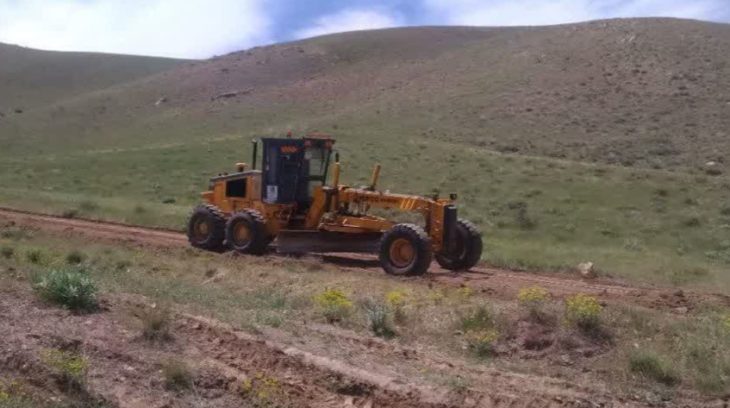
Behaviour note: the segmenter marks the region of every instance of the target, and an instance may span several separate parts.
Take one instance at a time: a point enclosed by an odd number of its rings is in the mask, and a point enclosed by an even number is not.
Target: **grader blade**
[[[378,233],[363,233],[357,234],[317,231],[284,230],[279,233],[275,242],[276,250],[279,253],[305,253],[309,252],[322,253],[338,252],[371,253],[377,252],[382,234]]]

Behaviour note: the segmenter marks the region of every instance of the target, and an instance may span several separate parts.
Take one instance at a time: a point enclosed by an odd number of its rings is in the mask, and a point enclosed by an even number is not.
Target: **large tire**
[[[468,270],[477,264],[480,260],[483,248],[482,236],[477,226],[469,221],[462,219],[458,219],[455,230],[454,242],[444,244],[445,251],[434,255],[440,266],[446,269],[456,271],[463,271]]]
[[[205,204],[199,206],[194,209],[189,220],[187,233],[190,244],[195,247],[208,250],[217,250],[222,247],[225,236],[225,218],[222,212],[216,206],[209,204]]]
[[[431,247],[431,240],[422,228],[413,224],[397,224],[388,231],[383,234],[380,243],[379,257],[381,265],[386,273],[394,275],[405,276],[422,275],[428,270],[433,258]]]
[[[270,241],[266,231],[266,222],[263,216],[257,210],[243,210],[232,215],[226,223],[225,231],[226,243],[232,249],[238,252],[247,254],[260,255],[264,253]]]

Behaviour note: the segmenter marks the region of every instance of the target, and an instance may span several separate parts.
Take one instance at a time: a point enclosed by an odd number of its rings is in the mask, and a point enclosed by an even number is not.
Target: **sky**
[[[422,25],[504,26],[557,24],[616,17],[644,17],[655,16],[687,18],[730,23],[730,0],[389,0],[68,0],[0,0],[0,41],[34,48],[68,51],[88,51],[187,58],[206,58],[257,46],[346,31]]]

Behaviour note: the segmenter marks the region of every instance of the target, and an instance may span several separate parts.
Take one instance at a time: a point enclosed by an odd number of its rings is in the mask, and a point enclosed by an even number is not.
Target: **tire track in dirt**
[[[591,280],[575,277],[513,271],[479,266],[467,272],[455,273],[442,269],[435,262],[425,278],[429,282],[449,286],[467,286],[494,296],[510,299],[514,298],[520,288],[532,285],[540,285],[547,289],[555,296],[559,298],[576,293],[584,293],[594,295],[608,302],[637,304],[646,307],[686,313],[704,302],[730,306],[730,296],[722,294],[688,291],[650,286],[630,286],[620,282],[605,280]],[[0,220],[21,225],[64,234],[69,233],[115,242],[166,247],[185,247],[189,245],[184,233],[168,229],[143,227],[111,222],[81,219],[71,219],[4,208],[0,208]],[[326,262],[334,264],[343,269],[383,272],[374,256],[361,254],[326,254],[321,257]]]

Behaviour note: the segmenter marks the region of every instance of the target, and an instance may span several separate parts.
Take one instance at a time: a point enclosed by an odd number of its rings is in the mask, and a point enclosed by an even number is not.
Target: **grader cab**
[[[256,169],[258,158],[258,141],[254,141],[252,167],[248,170],[246,164],[238,163],[236,173],[218,175],[210,180],[209,190],[201,193],[205,203],[194,209],[188,225],[188,239],[193,246],[209,250],[231,249],[243,253],[257,255],[264,254],[273,242],[278,252],[291,253],[369,252],[378,254],[382,266],[387,273],[398,275],[420,275],[427,271],[434,256],[442,267],[452,270],[468,270],[479,261],[482,251],[482,237],[475,225],[457,217],[456,195],[446,198],[395,194],[376,190],[381,166],[375,165],[369,186],[355,187],[340,184],[340,170],[339,155],[333,148],[335,141],[327,135],[311,134],[302,138],[262,138],[261,170]],[[421,224],[399,223],[371,213],[376,209],[421,213],[424,219]],[[332,172],[332,182],[327,184],[327,175]]]

